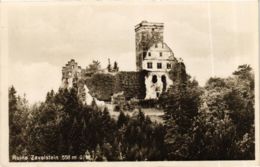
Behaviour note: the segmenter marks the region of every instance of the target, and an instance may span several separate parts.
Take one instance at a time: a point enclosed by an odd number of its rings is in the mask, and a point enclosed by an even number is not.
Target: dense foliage
[[[88,67],[86,67],[86,73],[91,76],[92,75],[97,72],[101,70],[101,66],[99,61],[95,60],[93,61],[92,61],[91,65],[90,63]]]
[[[117,119],[112,118],[107,108],[100,109],[93,100],[91,105],[84,105],[78,98],[78,91],[76,86],[69,89],[61,89],[57,92],[51,91],[47,93],[45,101],[40,103],[29,106],[26,98],[16,95],[16,89],[12,86],[9,90],[9,141],[10,161],[13,154],[17,156],[26,155],[83,155],[84,158],[74,160],[104,161],[108,161],[181,160],[220,160],[251,159],[255,158],[254,150],[255,146],[254,117],[254,76],[251,67],[247,65],[242,65],[235,71],[231,77],[225,78],[210,78],[204,87],[200,87],[196,81],[191,79],[186,73],[184,63],[176,63],[169,76],[174,79],[174,83],[168,91],[162,95],[160,99],[156,102],[164,111],[164,125],[154,122],[140,110],[135,112],[130,116],[120,112]]]
[[[94,100],[90,106],[82,104],[77,97],[77,88],[61,89],[56,93],[53,91],[48,92],[46,98],[45,102],[35,105],[28,111],[22,111],[28,113],[27,118],[20,121],[13,121],[10,125],[10,131],[13,132],[10,136],[10,156],[15,155],[82,155],[91,154],[90,158],[85,160],[102,161],[107,160],[111,161],[126,160],[162,160],[163,156],[163,139],[164,133],[162,124],[154,123],[140,111],[136,112],[131,118],[127,115],[121,112],[117,120],[111,118],[107,108],[101,109],[97,107]],[[10,99],[10,120],[14,119],[13,116],[13,111],[18,112],[16,102],[17,98],[13,87],[9,90],[12,95]],[[16,134],[26,134],[22,136]],[[21,127],[26,126],[26,128]]]
[[[87,87],[89,88],[89,92],[92,96],[97,98],[98,100],[107,101],[111,100],[111,96],[113,95],[114,91],[113,92],[115,81],[115,77],[112,75],[111,74],[95,73],[90,78],[86,79],[85,84],[86,82]]]
[[[254,159],[254,85],[254,76],[251,68],[247,65],[239,66],[238,71],[234,72],[232,77],[226,78],[210,78],[204,88],[200,88],[195,80],[192,81],[185,71],[184,65],[179,64],[180,69],[171,72],[172,78],[176,79],[171,89],[160,99],[163,103],[165,111],[165,123],[166,133],[164,142],[167,146],[167,159],[176,160],[221,160],[244,159]],[[178,73],[175,71],[181,71]]]

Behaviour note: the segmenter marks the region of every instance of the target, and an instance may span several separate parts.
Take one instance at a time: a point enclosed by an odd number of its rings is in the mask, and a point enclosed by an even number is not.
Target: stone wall
[[[115,76],[114,76],[110,74],[101,73],[97,73],[91,76],[92,77],[85,78],[85,83],[89,90],[89,92],[91,95],[99,100],[104,101],[110,101],[111,99],[112,94],[113,96],[114,90],[115,80]]]
[[[146,90],[145,85],[145,75],[148,74],[145,71],[141,72],[118,72],[118,73],[114,75],[110,74],[100,73],[95,74],[91,77],[87,78],[85,78],[85,83],[88,88],[91,95],[99,100],[106,101],[110,101],[112,95],[121,92],[123,92],[126,99],[128,100],[132,98],[144,99],[145,97]]]
[[[76,83],[77,79],[80,79],[81,77],[81,71],[82,71],[80,66],[78,66],[77,61],[76,63],[74,59],[72,59],[63,67],[62,68],[62,87],[65,88],[71,87],[72,85]]]
[[[116,93],[121,92],[123,91],[126,98],[128,100],[134,97],[135,98],[141,99],[145,98],[146,89],[145,86],[145,75],[148,73],[145,71],[141,71],[143,72],[120,72],[115,75],[116,79],[115,80],[114,92]]]
[[[155,99],[159,98],[159,97],[162,93],[167,91],[168,89],[173,83],[169,76],[167,72],[149,72],[147,76],[145,78],[146,91],[146,95],[145,99]]]
[[[169,72],[148,71],[144,70],[138,72],[132,71],[112,73],[103,73],[105,72],[96,73],[90,76],[84,74],[85,71],[73,60],[72,60],[62,69],[62,87],[65,88],[72,87],[74,84],[79,90],[79,96],[82,101],[86,100],[86,95],[84,86],[86,86],[90,95],[98,100],[103,101],[111,101],[111,96],[122,91],[127,101],[132,98],[141,99],[156,99],[160,94],[168,89],[171,84],[172,86],[172,81],[174,82],[176,78],[180,78],[183,76],[181,74],[185,66],[182,62],[174,64],[171,71]]]

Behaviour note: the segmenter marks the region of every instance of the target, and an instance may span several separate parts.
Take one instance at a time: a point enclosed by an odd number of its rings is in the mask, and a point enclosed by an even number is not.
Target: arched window
[[[158,76],[154,75],[152,77],[152,82],[155,83],[157,82],[157,77]]]

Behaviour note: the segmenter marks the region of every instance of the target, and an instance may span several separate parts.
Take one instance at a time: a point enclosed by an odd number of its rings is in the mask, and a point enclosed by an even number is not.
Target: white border
[[[63,167],[66,166],[70,167],[75,166],[81,166],[83,165],[99,167],[108,166],[136,166],[136,165],[145,167],[148,166],[163,166],[167,167],[174,166],[183,166],[187,167],[192,166],[201,166],[199,167],[209,166],[259,166],[259,63],[259,47],[258,50],[258,54],[255,58],[255,62],[258,64],[255,70],[255,121],[256,132],[255,130],[256,142],[256,160],[250,161],[172,161],[140,162],[19,162],[17,163],[13,162],[9,163],[8,140],[9,129],[8,126],[8,60],[8,36],[7,17],[6,17],[8,6],[11,5],[17,4],[21,5],[31,3],[34,5],[58,5],[62,3],[62,5],[70,5],[89,4],[102,5],[106,4],[129,5],[138,5],[143,4],[156,3],[160,5],[172,4],[172,2],[179,3],[196,2],[195,0],[175,1],[177,0],[169,1],[160,1],[156,0],[152,1],[151,0],[139,1],[135,0],[131,2],[130,1],[120,2],[104,0],[100,2],[94,1],[93,0],[87,1],[78,1],[66,2],[46,0],[45,1],[39,0],[34,0],[34,2],[27,0],[23,1],[17,0],[5,0],[1,3],[0,1],[0,36],[1,38],[0,45],[0,107],[1,111],[0,116],[0,129],[1,133],[0,142],[0,165],[3,166],[46,166],[59,166]],[[249,1],[256,2],[256,0],[238,0],[241,1]],[[223,2],[225,0],[216,0],[219,2]],[[258,42],[259,45],[259,38]],[[259,29],[259,23],[258,26]]]

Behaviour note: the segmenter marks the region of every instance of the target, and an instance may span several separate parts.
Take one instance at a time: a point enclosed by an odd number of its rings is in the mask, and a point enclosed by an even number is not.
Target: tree
[[[164,139],[167,151],[167,158],[170,160],[188,160],[192,158],[191,151],[193,141],[192,139],[193,123],[195,119],[198,114],[200,103],[200,97],[201,91],[198,84],[195,80],[191,81],[189,76],[186,73],[185,67],[183,63],[176,63],[170,73],[170,78],[174,78],[174,82],[170,89],[162,96],[160,100],[164,109],[164,114],[166,133]]]
[[[255,152],[254,148],[255,142],[254,143],[255,137],[255,124],[254,120],[255,107],[254,109],[255,101],[255,94],[254,73],[252,69],[249,65],[245,64],[239,66],[237,71],[233,72],[233,77],[228,79],[227,82],[228,87],[232,90],[226,95],[225,99],[227,102],[227,107],[230,112],[230,116],[236,126],[236,131],[237,135],[236,136],[238,155],[238,159],[255,159],[254,151]]]
[[[118,72],[119,70],[119,68],[117,62],[116,61],[114,62],[113,71]]]
[[[143,112],[141,111],[137,111],[139,112],[134,113],[132,117],[130,117],[128,122],[126,126],[124,123],[118,131],[119,141],[123,145],[120,147],[120,151],[122,151],[122,157],[124,157],[124,160],[132,161],[135,160],[141,161],[148,160],[162,160],[164,159],[163,155],[164,147],[163,145],[164,129],[160,124],[154,123],[151,121],[149,117],[145,116]],[[154,140],[159,139],[156,141]]]
[[[10,147],[9,148],[10,156],[16,153],[15,147],[16,148],[18,144],[19,146],[19,140],[17,143],[17,137],[16,139],[17,130],[19,133],[19,126],[17,126],[16,121],[17,106],[17,102],[16,91],[14,87],[12,86],[13,87],[9,88],[9,143]]]
[[[117,127],[120,128],[124,125],[128,125],[127,124],[129,120],[129,116],[126,116],[123,111],[120,111],[120,113],[118,117],[117,123]]]
[[[93,74],[101,70],[101,66],[99,61],[95,60],[91,62],[93,63],[91,64],[89,64],[89,65],[86,69],[87,72]]]
[[[16,91],[14,87],[12,85],[9,89],[9,151],[10,161],[12,155],[18,155],[16,156],[24,155],[28,153],[27,146],[28,145],[27,140],[27,133],[26,135],[27,123],[29,114],[28,103],[25,96],[21,98],[21,97],[16,95]]]
[[[251,69],[250,65],[245,64],[243,65],[238,66],[238,70],[234,72],[233,71],[233,75],[237,76],[242,79],[247,79],[251,78],[252,80],[252,75],[251,71],[252,73],[252,67]]]
[[[106,141],[103,145],[103,149],[104,157],[107,157],[105,158],[109,161],[115,160],[114,157],[113,152],[113,148],[111,144],[107,142]]]
[[[107,68],[108,72],[111,72],[111,68],[110,59],[108,59],[108,64]]]
[[[194,123],[194,144],[197,155],[194,159],[214,159],[220,160],[243,159],[254,159],[254,85],[254,78],[250,67],[246,65],[242,65],[234,72],[232,77],[224,78],[210,78],[206,84],[204,93],[201,97],[203,105],[200,108],[200,112]]]
[[[46,100],[39,105],[31,109],[31,117],[29,121],[29,126],[28,131],[29,141],[28,139],[29,144],[28,147],[30,154],[35,154],[42,155],[46,153],[53,154],[58,154],[59,138],[59,119],[63,119],[57,117],[60,109],[60,107],[54,103],[54,96],[53,91],[47,93]]]
[[[199,103],[200,99],[199,98],[199,93],[194,90],[187,88],[184,90],[173,88],[174,89],[169,91],[168,100],[167,104],[164,110],[165,114],[164,120],[165,118],[166,133],[164,142],[165,142],[168,154],[168,160],[187,160],[191,158],[190,149],[192,145],[192,136],[193,122],[198,113]]]
[[[251,67],[248,65],[241,65],[237,68],[239,69],[233,73],[234,77],[233,78],[229,78],[226,82],[230,90],[226,95],[225,98],[227,105],[228,110],[230,110],[230,115],[239,130],[238,134],[240,138],[241,137],[246,133],[248,133],[253,125],[254,125],[254,114],[255,110],[254,106],[255,102],[255,97],[254,92],[255,94],[254,83],[254,74]],[[243,122],[243,124],[240,123]]]
[[[116,131],[116,123],[114,119],[112,119],[109,113],[107,108],[104,108],[104,109],[101,116],[102,130],[103,134],[104,133],[102,137],[104,140],[104,142],[113,143],[114,137],[113,137]]]
[[[10,89],[9,87],[9,111],[10,117],[9,117],[12,121],[12,117],[14,113],[17,109],[17,105],[16,107],[17,103],[16,91],[15,89],[12,85]]]
[[[193,134],[193,140],[192,155],[192,159],[197,160],[227,160],[234,159],[235,150],[235,146],[236,128],[233,122],[229,117],[228,112],[216,109],[215,108],[211,110],[207,107],[200,110],[200,112],[196,118],[193,125],[194,127],[192,132]]]

